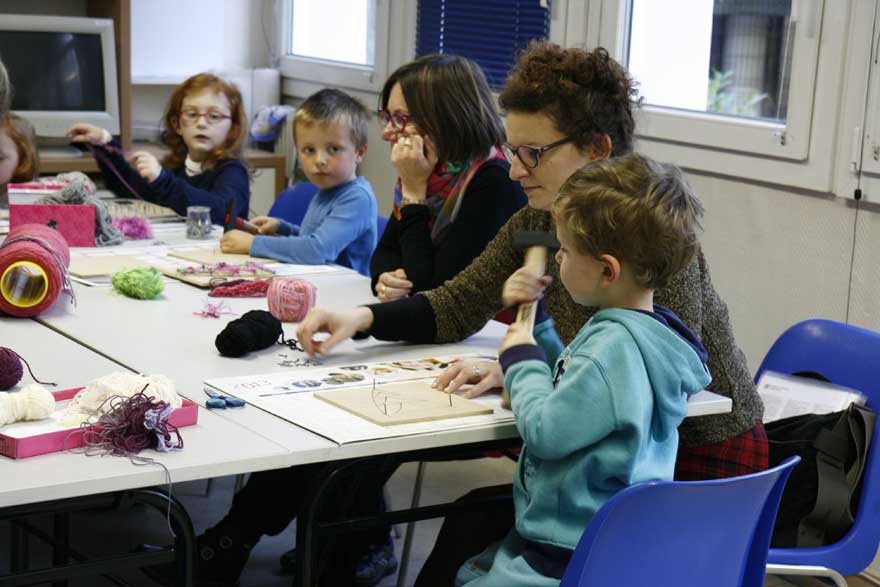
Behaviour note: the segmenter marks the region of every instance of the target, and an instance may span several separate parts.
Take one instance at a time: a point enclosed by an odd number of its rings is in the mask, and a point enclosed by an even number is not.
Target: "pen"
[[[235,220],[235,228],[242,230],[255,235],[259,233],[259,227],[248,221],[238,216]]]
[[[234,202],[234,198],[229,197],[226,202],[226,212],[224,218],[224,232],[228,232],[230,230],[235,227],[235,222],[233,221],[232,214]]]

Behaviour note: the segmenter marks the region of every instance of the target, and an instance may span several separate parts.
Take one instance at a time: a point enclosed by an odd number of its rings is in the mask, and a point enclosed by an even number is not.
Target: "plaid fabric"
[[[759,420],[754,427],[739,435],[716,444],[689,447],[679,446],[674,478],[679,481],[686,481],[727,478],[761,471],[768,468],[768,446],[766,433],[763,425]]]

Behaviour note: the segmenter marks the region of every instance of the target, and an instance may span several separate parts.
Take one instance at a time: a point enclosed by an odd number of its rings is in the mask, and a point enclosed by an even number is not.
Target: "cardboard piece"
[[[129,256],[119,255],[87,256],[89,255],[72,255],[70,262],[70,273],[77,277],[86,278],[111,275],[121,270],[136,267],[145,267],[150,265],[146,262]]]
[[[78,432],[79,426],[64,427],[59,424],[52,430],[47,430],[46,420],[33,422],[19,422],[0,427],[0,455],[17,459],[75,448],[82,446],[82,434]],[[168,422],[179,428],[196,424],[198,419],[198,404],[183,398],[183,404],[169,415]],[[52,392],[57,402],[67,402],[83,387]],[[39,428],[41,432],[28,435],[26,432],[28,427]],[[66,406],[56,404],[56,412]],[[14,435],[11,430],[12,426],[16,428]]]
[[[398,383],[382,384],[375,387],[364,387],[332,390],[314,393],[314,397],[378,425],[388,426],[494,413],[492,407],[475,402],[460,396],[447,394],[431,387],[431,381],[416,380]]]

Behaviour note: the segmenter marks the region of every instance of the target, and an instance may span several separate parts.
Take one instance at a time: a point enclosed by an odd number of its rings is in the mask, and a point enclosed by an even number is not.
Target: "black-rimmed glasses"
[[[572,141],[572,138],[565,138],[541,147],[537,147],[526,145],[515,146],[505,143],[501,145],[502,150],[509,163],[513,161],[514,156],[518,157],[526,168],[535,169],[538,165],[542,154],[552,149]]]
[[[390,112],[386,109],[378,109],[377,114],[383,126],[386,126],[390,123],[395,130],[403,130],[411,119],[412,121],[412,116],[410,115],[395,111],[394,113]]]

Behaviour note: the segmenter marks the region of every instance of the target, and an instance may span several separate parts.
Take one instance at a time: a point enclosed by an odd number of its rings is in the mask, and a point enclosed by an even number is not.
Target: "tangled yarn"
[[[11,349],[6,347],[0,347],[0,391],[5,391],[10,389],[16,385],[21,379],[23,374],[22,361],[27,367],[29,373],[34,380],[45,385],[56,385],[55,383],[39,381],[34,375],[27,361],[17,353]]]
[[[147,300],[156,298],[164,289],[164,282],[161,273],[153,267],[137,267],[119,271],[112,275],[111,282],[114,289],[128,297]]]
[[[125,241],[122,232],[112,224],[111,217],[105,203],[97,197],[95,186],[87,176],[80,172],[71,172],[58,175],[56,180],[67,185],[59,192],[45,196],[38,200],[38,204],[82,204],[95,206],[96,219],[95,234],[95,246],[101,246],[121,245]]]
[[[268,308],[272,315],[284,322],[298,322],[302,320],[310,309],[314,306],[316,297],[316,288],[313,283],[306,280],[293,277],[277,277],[272,280],[267,294]]]
[[[248,276],[257,277],[265,277],[274,275],[274,272],[266,267],[262,264],[254,261],[247,261],[241,264],[233,264],[222,261],[215,264],[202,264],[198,266],[190,266],[176,270],[180,275],[202,275],[224,277],[244,277]]]
[[[113,397],[130,397],[143,390],[145,386],[149,385],[150,395],[159,401],[163,401],[175,408],[182,406],[182,400],[176,391],[173,381],[161,374],[141,375],[120,371],[103,376],[90,382],[72,398],[66,410],[66,419],[81,416],[87,417],[96,414],[100,415],[112,408],[107,401]]]
[[[241,357],[252,351],[264,349],[274,344],[283,333],[281,323],[268,312],[261,310],[252,310],[247,312],[240,318],[231,321],[218,335],[215,340],[215,345],[221,355],[229,357]]]
[[[145,393],[150,384],[146,384],[139,392],[128,397],[118,396],[111,396],[102,404],[99,418],[83,422],[82,427],[83,443],[86,448],[86,454],[106,454],[127,456],[131,457],[144,449],[151,448],[164,452],[183,449],[183,441],[177,428],[167,421],[174,408],[168,403]]]
[[[219,278],[216,286],[213,279],[211,282],[212,288],[208,295],[212,297],[266,297],[269,286],[272,278],[227,280]]]
[[[128,216],[130,217],[114,218],[112,221],[113,226],[120,230],[125,238],[131,240],[144,240],[152,238],[153,234],[151,225],[146,219],[138,216]]]
[[[39,384],[31,384],[16,392],[0,394],[0,426],[15,422],[22,421],[38,420],[46,418],[54,412],[55,402],[54,396],[47,390]]]

